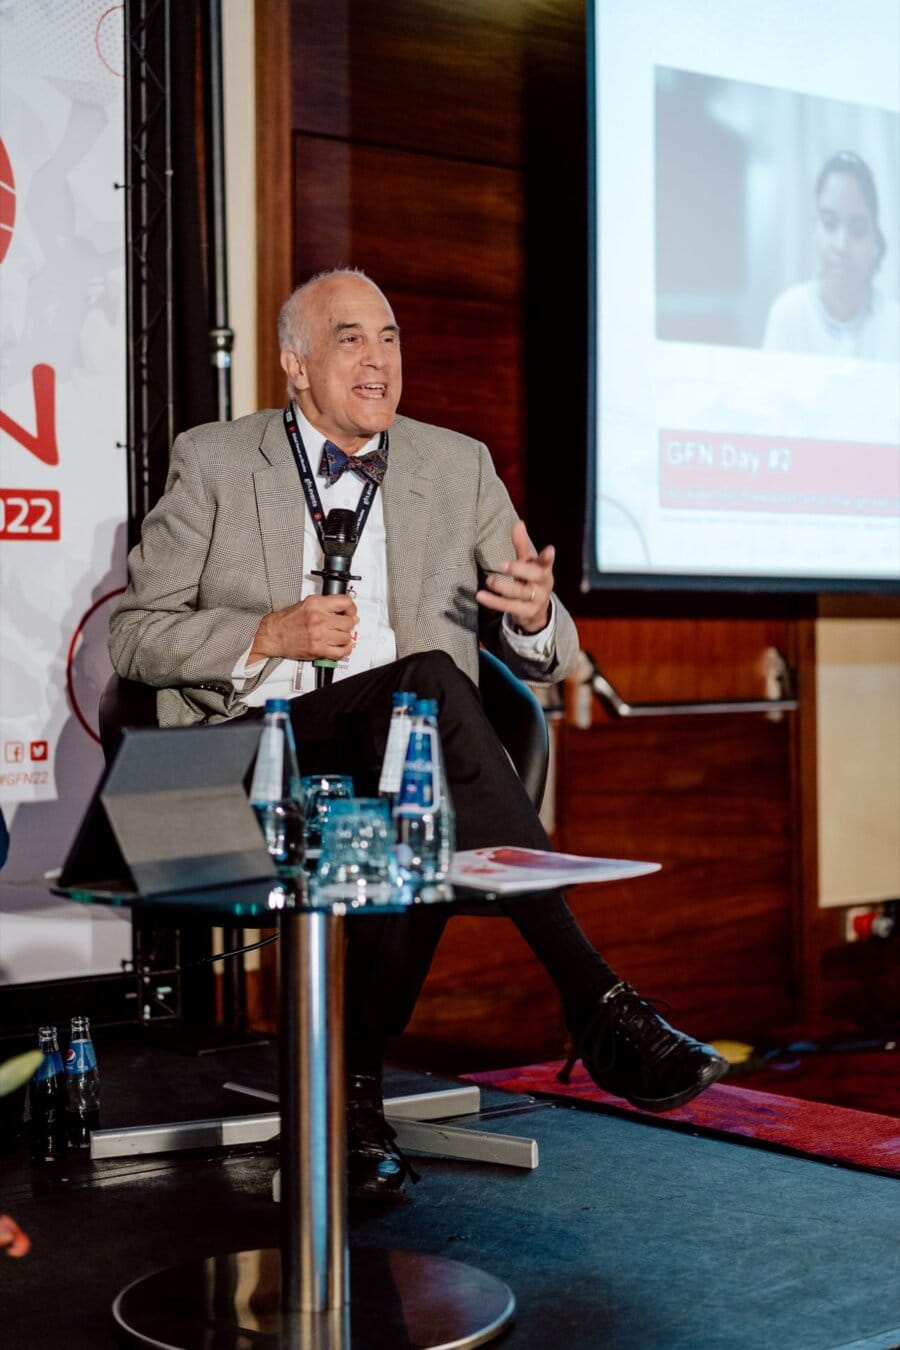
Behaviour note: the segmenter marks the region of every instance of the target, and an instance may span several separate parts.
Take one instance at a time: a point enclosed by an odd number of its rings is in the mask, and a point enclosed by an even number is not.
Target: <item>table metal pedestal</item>
[[[469,1265],[443,1258],[402,1251],[347,1251],[346,1108],[343,1023],[344,925],[342,906],[334,912],[310,911],[281,916],[281,1247],[232,1253],[158,1271],[131,1284],[118,1295],[113,1306],[114,1319],[134,1344],[174,1350],[416,1350],[478,1346],[498,1335],[514,1315],[515,1299],[505,1283]]]

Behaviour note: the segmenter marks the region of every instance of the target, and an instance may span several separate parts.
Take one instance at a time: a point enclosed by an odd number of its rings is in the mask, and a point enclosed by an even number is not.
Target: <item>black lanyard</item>
[[[319,492],[299,430],[292,403],[285,408],[283,416],[285,429],[294,457],[307,503],[320,543],[323,539],[324,512]],[[378,489],[378,484],[366,477],[356,509],[355,518],[357,540],[360,539]],[[386,458],[388,451],[387,431],[382,431],[379,446],[380,451]]]

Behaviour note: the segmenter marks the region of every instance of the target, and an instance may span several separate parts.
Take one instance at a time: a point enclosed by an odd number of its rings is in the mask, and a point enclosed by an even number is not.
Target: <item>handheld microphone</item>
[[[323,577],[323,595],[347,594],[348,582],[361,579],[350,572],[352,558],[358,543],[355,512],[348,509],[334,508],[328,512],[323,524],[322,541],[324,564],[322,570],[315,570],[310,574]],[[316,669],[316,689],[331,685],[336,661],[326,658],[315,658],[313,664]]]

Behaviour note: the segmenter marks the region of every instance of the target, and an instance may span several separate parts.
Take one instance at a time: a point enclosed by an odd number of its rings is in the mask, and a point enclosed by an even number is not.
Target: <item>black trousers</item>
[[[353,676],[291,701],[291,715],[302,773],[344,773],[352,775],[357,795],[376,795],[395,691],[407,690],[439,701],[438,723],[455,814],[459,849],[502,844],[544,849],[551,846],[539,818],[486,715],[476,686],[444,652],[426,652]],[[402,1032],[408,1022],[452,906],[420,907],[398,916],[361,915],[348,925],[346,1026],[348,1064],[352,1072],[377,1072],[389,1038]],[[600,996],[618,979],[582,934],[561,892],[556,891],[502,905],[557,985],[571,1029],[576,1032]]]

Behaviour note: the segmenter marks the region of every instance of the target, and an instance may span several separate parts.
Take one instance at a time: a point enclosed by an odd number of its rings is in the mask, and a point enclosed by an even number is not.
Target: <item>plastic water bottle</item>
[[[52,1163],[65,1158],[68,1145],[66,1123],[67,1102],[64,1069],[55,1026],[42,1026],[38,1032],[38,1047],[45,1056],[29,1085],[28,1108],[32,1160],[37,1163]]]
[[[447,874],[455,847],[455,814],[447,785],[437,721],[437,702],[430,699],[420,699],[415,703],[407,751],[399,793],[393,812],[396,832],[398,861],[404,878],[413,881],[433,881],[443,879]]]
[[[386,797],[392,808],[400,788],[412,722],[413,708],[416,702],[416,694],[409,692],[395,692],[392,696],[392,711],[378,789],[379,795]]]
[[[289,712],[289,701],[285,699],[270,699],[265,703],[263,728],[251,783],[250,800],[255,810],[266,841],[266,847],[279,872],[289,875],[299,870],[302,860],[303,823],[302,819],[300,778],[296,750]]]
[[[71,1020],[70,1041],[65,1064],[65,1079],[67,1098],[67,1123],[69,1144],[75,1148],[88,1148],[90,1144],[90,1132],[99,1128],[100,1075],[88,1016],[73,1016]]]

